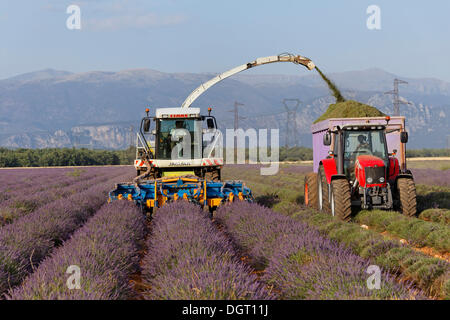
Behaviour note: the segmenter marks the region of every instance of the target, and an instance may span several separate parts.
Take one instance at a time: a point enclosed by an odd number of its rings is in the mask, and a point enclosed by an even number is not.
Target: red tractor
[[[408,135],[404,128],[404,117],[395,117],[392,122],[390,117],[378,118],[327,119],[313,126],[314,172],[309,174],[305,177],[305,204],[338,217],[346,222],[351,219],[352,207],[364,209],[395,209],[408,216],[416,216],[416,192],[414,180],[410,171],[406,169],[405,146],[408,140]]]

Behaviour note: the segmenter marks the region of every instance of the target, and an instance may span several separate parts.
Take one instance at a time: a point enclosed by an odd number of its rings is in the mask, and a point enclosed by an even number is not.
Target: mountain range
[[[78,147],[121,149],[133,143],[136,131],[145,108],[155,109],[161,107],[179,107],[192,90],[215,75],[211,73],[166,73],[149,69],[138,69],[115,72],[103,72],[97,71],[77,73],[47,69],[0,80],[0,146],[16,148]],[[243,104],[239,109],[239,126],[243,128],[280,128],[280,144],[311,146],[310,124],[321,115],[334,100],[322,79],[315,72],[304,75],[286,75],[240,74],[225,80],[210,89],[193,104],[205,111],[211,106],[221,128],[233,128],[233,108],[235,100]],[[375,106],[388,115],[393,113],[392,96],[384,93],[393,89],[393,79],[398,78],[409,82],[400,86],[401,99],[411,104],[401,106],[401,115],[406,116],[407,128],[410,134],[409,148],[443,148],[449,146],[450,92],[450,83],[435,78],[407,78],[374,68],[365,70],[327,74],[339,87],[346,98],[360,101]],[[286,141],[287,114],[282,102],[284,98],[301,100],[296,117],[291,116],[290,127],[294,128],[292,121],[296,121],[297,133],[291,130]]]

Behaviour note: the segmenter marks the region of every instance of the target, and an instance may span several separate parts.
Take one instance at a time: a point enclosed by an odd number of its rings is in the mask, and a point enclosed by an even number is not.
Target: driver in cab
[[[355,150],[355,154],[359,154],[370,153],[370,148],[369,144],[365,135],[360,134],[357,139],[358,139],[359,144]]]
[[[355,177],[355,164],[356,160],[359,155],[369,154],[371,153],[370,148],[369,142],[368,141],[367,136],[363,135],[364,134],[359,134],[357,138],[358,142],[358,144],[356,147],[353,152],[350,152],[350,156],[348,159],[348,163],[349,164],[345,165],[344,171],[345,169],[347,170],[347,174],[350,178],[352,181]]]
[[[170,130],[170,134],[172,142],[173,141],[179,141],[179,139],[187,135],[188,133],[188,132],[185,128],[184,121],[182,120],[177,120],[175,123],[175,127]]]
[[[181,120],[177,120],[175,123],[175,127],[172,128],[169,133],[171,142],[171,150],[173,151],[174,148],[177,143],[178,142],[183,141],[184,143],[184,138],[189,135],[189,131],[186,128],[185,121]],[[182,157],[184,152],[181,146],[178,146],[178,150],[176,151],[178,155],[178,157]]]

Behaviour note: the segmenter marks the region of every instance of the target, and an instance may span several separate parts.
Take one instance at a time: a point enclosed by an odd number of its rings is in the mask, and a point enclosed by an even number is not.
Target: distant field
[[[24,170],[43,169],[45,168],[50,169],[54,168],[58,169],[67,168],[93,168],[112,167],[131,167],[134,165],[92,165],[88,166],[57,166],[37,167],[0,167],[0,170]]]
[[[450,158],[443,158],[439,157],[441,158],[415,158],[407,159],[407,166],[410,168],[429,168],[441,170],[446,170],[450,169]]]

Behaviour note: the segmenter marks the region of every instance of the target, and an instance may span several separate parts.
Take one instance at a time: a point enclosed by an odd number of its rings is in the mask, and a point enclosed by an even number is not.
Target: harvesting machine
[[[139,132],[137,136],[135,167],[138,175],[132,182],[117,184],[115,189],[109,193],[109,201],[118,200],[132,200],[144,210],[154,210],[168,202],[180,199],[196,203],[213,210],[223,203],[239,200],[244,201],[253,201],[252,192],[240,181],[221,181],[221,171],[223,164],[221,145],[222,137],[215,117],[211,115],[212,108],[208,108],[208,115],[201,115],[199,108],[191,108],[192,103],[202,94],[215,84],[235,74],[257,66],[279,62],[290,62],[304,66],[311,70],[316,67],[310,59],[298,55],[286,54],[260,58],[227,71],[200,85],[187,97],[180,108],[157,108],[154,117],[149,116],[150,109],[146,109],[146,116],[142,118]],[[152,130],[152,120],[154,125]]]
[[[408,134],[405,130],[405,117],[386,117],[348,118],[336,118],[324,120],[312,125],[313,143],[313,172],[305,177],[305,204],[329,213],[346,221],[350,219],[353,207],[358,207],[364,209],[396,209],[408,216],[416,215],[416,191],[412,173],[406,168],[405,145],[408,140]]]
[[[217,127],[216,119],[211,114],[211,108],[208,109],[208,116],[201,115],[199,108],[161,108],[156,110],[156,115],[152,119],[148,114],[150,109],[146,109],[146,116],[142,118],[137,140],[137,160],[135,160],[135,166],[137,170],[137,177],[131,182],[117,184],[115,189],[109,193],[109,200],[132,200],[144,210],[152,210],[162,206],[167,202],[182,200],[193,202],[213,210],[223,203],[238,200],[253,201],[251,190],[240,181],[231,181],[221,182],[220,171],[223,164],[220,147],[221,134]],[[151,129],[151,121],[155,122],[155,128]],[[154,140],[150,141],[148,136],[153,136]]]

